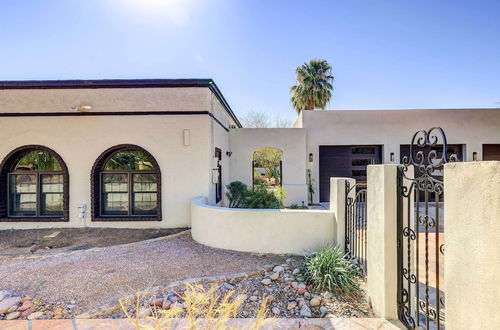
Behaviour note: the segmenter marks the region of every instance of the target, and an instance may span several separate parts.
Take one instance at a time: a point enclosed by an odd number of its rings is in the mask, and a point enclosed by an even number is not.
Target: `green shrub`
[[[304,263],[304,277],[307,283],[313,286],[314,290],[318,291],[325,289],[332,292],[348,293],[354,293],[360,291],[358,280],[359,272],[356,266],[349,261],[338,246],[328,245],[306,257]]]
[[[230,184],[226,186],[227,190],[227,191],[226,195],[229,201],[229,207],[232,208],[236,208],[240,207],[240,206],[245,199],[248,193],[248,189],[247,185],[246,185],[240,181],[235,181],[230,183]]]
[[[259,187],[254,191],[248,191],[246,196],[244,200],[239,207],[243,208],[264,209],[279,209],[283,207],[282,203],[276,196],[273,192],[268,192],[264,187]]]
[[[295,204],[291,204],[289,207],[289,209],[308,209],[308,207],[304,205],[304,202],[302,202],[302,205]]]

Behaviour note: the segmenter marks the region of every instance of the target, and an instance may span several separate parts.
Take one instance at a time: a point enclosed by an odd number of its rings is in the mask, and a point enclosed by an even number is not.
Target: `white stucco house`
[[[314,190],[313,203],[329,202],[330,177],[352,177],[360,181],[366,179],[367,164],[396,163],[406,154],[413,131],[440,125],[447,133],[449,146],[463,161],[500,160],[500,109],[458,109],[302,111],[292,128],[264,129],[243,128],[216,84],[211,79],[156,79],[150,80],[4,81],[0,83],[0,228],[95,227],[117,227],[140,228],[191,226],[190,201],[199,196],[206,196],[210,205],[224,204],[224,186],[235,179],[252,186],[252,157],[255,150],[264,146],[282,150],[282,185],[286,192],[285,204],[308,202],[307,174],[309,169]]]

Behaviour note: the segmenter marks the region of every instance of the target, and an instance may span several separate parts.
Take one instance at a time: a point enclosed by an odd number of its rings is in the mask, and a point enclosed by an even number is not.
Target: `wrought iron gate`
[[[423,130],[415,133],[412,138],[409,155],[404,157],[398,171],[398,223],[397,227],[398,277],[398,311],[399,319],[409,328],[441,329],[445,327],[445,295],[443,279],[444,251],[444,196],[443,167],[445,163],[457,161],[456,154],[448,155],[448,148],[444,131],[437,126],[427,131]]]
[[[345,238],[345,251],[348,258],[360,268],[361,275],[365,277],[367,273],[367,221],[367,193],[366,184],[357,184],[350,186],[349,182],[346,182],[346,195]]]

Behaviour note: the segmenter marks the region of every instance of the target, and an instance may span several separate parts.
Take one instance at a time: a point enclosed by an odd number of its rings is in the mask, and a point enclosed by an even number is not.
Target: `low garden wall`
[[[191,231],[193,239],[199,243],[213,247],[246,252],[284,254],[297,254],[302,255],[318,249],[327,244],[336,242],[335,216],[333,211],[325,210],[255,209],[244,209],[228,208],[206,205],[206,197],[198,197],[191,202]]]

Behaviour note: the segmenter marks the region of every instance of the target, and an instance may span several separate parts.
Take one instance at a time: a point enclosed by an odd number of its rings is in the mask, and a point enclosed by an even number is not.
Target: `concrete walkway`
[[[375,329],[403,329],[386,320],[375,318],[325,318],[321,319],[275,319],[264,325],[261,329],[323,329],[327,330],[332,329],[360,330]],[[106,329],[115,330],[133,330],[138,328],[130,321],[125,319],[119,319],[115,320],[109,319],[74,319],[72,320],[45,320],[23,321],[0,321],[0,330],[29,330],[61,330],[65,329],[84,330],[102,330]],[[238,319],[228,321],[229,328],[234,329],[241,329],[252,324],[253,319]],[[185,329],[187,324],[187,320],[179,320],[179,323],[173,329]],[[147,323],[140,323],[145,325]]]

